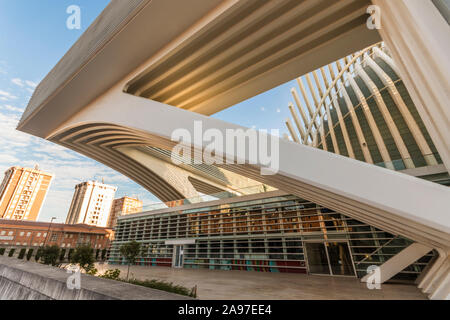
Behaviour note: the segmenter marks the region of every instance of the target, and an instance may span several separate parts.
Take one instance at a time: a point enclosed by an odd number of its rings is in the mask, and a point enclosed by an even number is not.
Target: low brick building
[[[58,245],[61,249],[61,258],[66,259],[73,250],[80,244],[89,244],[93,248],[96,258],[100,260],[102,256],[105,257],[105,254],[109,248],[113,233],[111,229],[81,224],[62,224],[45,222],[25,221],[17,221],[4,219],[0,219],[0,255],[5,255],[18,256],[22,253],[27,255],[34,256],[39,248],[48,245]]]

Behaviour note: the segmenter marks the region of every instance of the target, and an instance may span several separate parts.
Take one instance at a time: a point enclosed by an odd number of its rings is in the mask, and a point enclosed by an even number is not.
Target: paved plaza
[[[341,299],[345,300],[366,299],[426,299],[425,295],[414,285],[396,284],[382,284],[380,290],[368,290],[366,284],[355,278],[322,276],[287,273],[271,273],[244,271],[227,271],[203,269],[179,269],[164,267],[154,267],[132,266],[130,270],[130,276],[139,279],[156,279],[170,282],[190,288],[196,285],[199,299],[206,299],[243,300],[247,299],[256,300],[289,300]],[[107,269],[117,268],[121,270],[121,276],[125,278],[127,266],[101,264],[96,266],[101,274]]]

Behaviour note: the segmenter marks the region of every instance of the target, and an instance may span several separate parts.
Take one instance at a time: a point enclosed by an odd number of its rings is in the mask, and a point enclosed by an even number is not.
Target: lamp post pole
[[[53,220],[54,220],[58,219],[56,217],[52,217],[50,222],[46,237],[45,236],[44,245],[43,244],[44,248],[47,242],[47,238],[48,239],[51,227]]]

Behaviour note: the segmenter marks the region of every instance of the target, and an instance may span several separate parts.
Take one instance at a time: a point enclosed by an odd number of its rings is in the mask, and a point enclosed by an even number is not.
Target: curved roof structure
[[[379,43],[305,75],[297,80],[300,89],[300,93],[293,87],[291,91],[294,103],[288,105],[295,124],[296,130],[289,118],[285,123],[294,141],[394,170],[403,170],[420,173],[426,170],[414,170],[423,167],[427,167],[428,174],[440,174],[442,183],[449,179],[441,158],[401,78],[397,67],[390,56],[388,50],[383,43]]]
[[[188,194],[194,189],[212,190],[217,188],[231,192],[251,181],[257,181],[314,202],[394,234],[399,234],[445,253],[449,252],[450,242],[450,190],[446,187],[322,150],[277,138],[279,166],[271,175],[261,175],[262,160],[252,165],[247,151],[243,164],[216,164],[216,169],[192,166],[189,162],[182,168],[160,158],[165,156],[160,150],[170,151],[178,143],[171,140],[172,133],[181,127],[194,136],[195,122],[201,122],[205,130],[212,129],[224,136],[228,129],[246,129],[207,116],[380,41],[380,33],[366,27],[368,0],[274,0],[270,1],[250,0],[140,0],[130,1],[114,0],[38,86],[19,124],[18,129],[68,147],[95,159],[128,176],[165,200]],[[439,117],[445,111],[441,80],[446,75],[436,69],[433,61],[429,63],[430,77],[437,85],[424,87],[414,95],[426,122],[433,137],[441,137],[446,129],[441,127]],[[384,8],[412,6],[394,18],[404,22],[422,24],[421,16],[432,17],[440,29],[445,20],[431,3],[409,0],[410,5],[401,0],[395,1],[373,0]],[[395,57],[400,52],[407,52],[409,61],[400,60],[409,85],[422,81],[426,76],[416,80],[404,65],[408,63],[416,73],[420,71],[409,46],[394,47]],[[431,37],[416,36],[414,26],[402,29],[409,42],[423,44]],[[214,150],[217,158],[237,160],[223,146]],[[445,159],[449,159],[445,139],[438,139],[436,144]],[[433,55],[424,55],[425,59],[442,56],[446,49],[435,45]],[[209,146],[204,142],[193,142],[190,147],[201,152]],[[392,43],[391,36],[399,37],[395,28],[384,37]],[[387,13],[386,23],[395,24],[394,19]],[[422,44],[422,53],[430,49]],[[427,100],[434,99],[430,106],[426,105]],[[432,279],[438,279],[438,273],[433,273]],[[223,183],[223,176],[231,183]]]
[[[113,0],[36,89],[19,124],[19,129],[45,138],[63,121],[125,77],[129,78],[123,89],[127,92],[208,115],[240,102],[350,53],[354,52],[380,40],[378,32],[366,28],[368,0],[344,0],[340,1],[316,0],[284,0],[278,1],[240,0],[194,0],[190,1],[166,0],[137,0],[129,1]],[[157,91],[162,84],[167,89],[170,82],[170,93]],[[45,129],[32,123],[46,121]]]

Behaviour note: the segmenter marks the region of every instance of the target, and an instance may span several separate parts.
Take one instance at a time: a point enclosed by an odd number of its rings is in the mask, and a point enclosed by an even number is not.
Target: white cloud
[[[33,82],[34,81],[25,80],[25,82],[28,86],[32,88],[36,88],[37,87],[37,83]]]
[[[278,107],[276,110],[277,113],[280,113],[281,111],[280,107],[279,109]]]
[[[10,81],[12,82],[18,86],[23,87],[28,86],[26,87],[30,87],[26,89],[30,90],[33,89],[37,87],[37,83],[34,82],[29,80],[25,80],[18,78],[14,78]]]
[[[17,99],[17,97],[8,92],[1,90],[0,91],[0,96],[2,96],[2,100]]]
[[[3,109],[15,112],[18,112],[23,113],[24,111],[24,109],[12,106],[13,105],[3,105],[5,106],[1,107]]]
[[[62,159],[68,160],[69,159],[79,159],[79,158],[74,152],[55,144],[46,143],[46,144],[33,148],[33,151],[38,152],[39,155],[44,156],[49,156],[58,157]]]
[[[6,154],[2,153],[0,155],[0,164],[2,164],[4,166],[8,167],[13,166],[10,164],[18,162],[19,160],[18,158],[10,154]]]
[[[10,81],[17,85],[21,87],[24,87],[24,82],[19,78],[15,78]]]
[[[17,131],[16,128],[19,118],[17,114],[5,115],[0,113],[0,145],[2,149],[6,147],[10,147],[14,148],[21,147],[27,147],[35,138],[31,136],[21,132]]]

